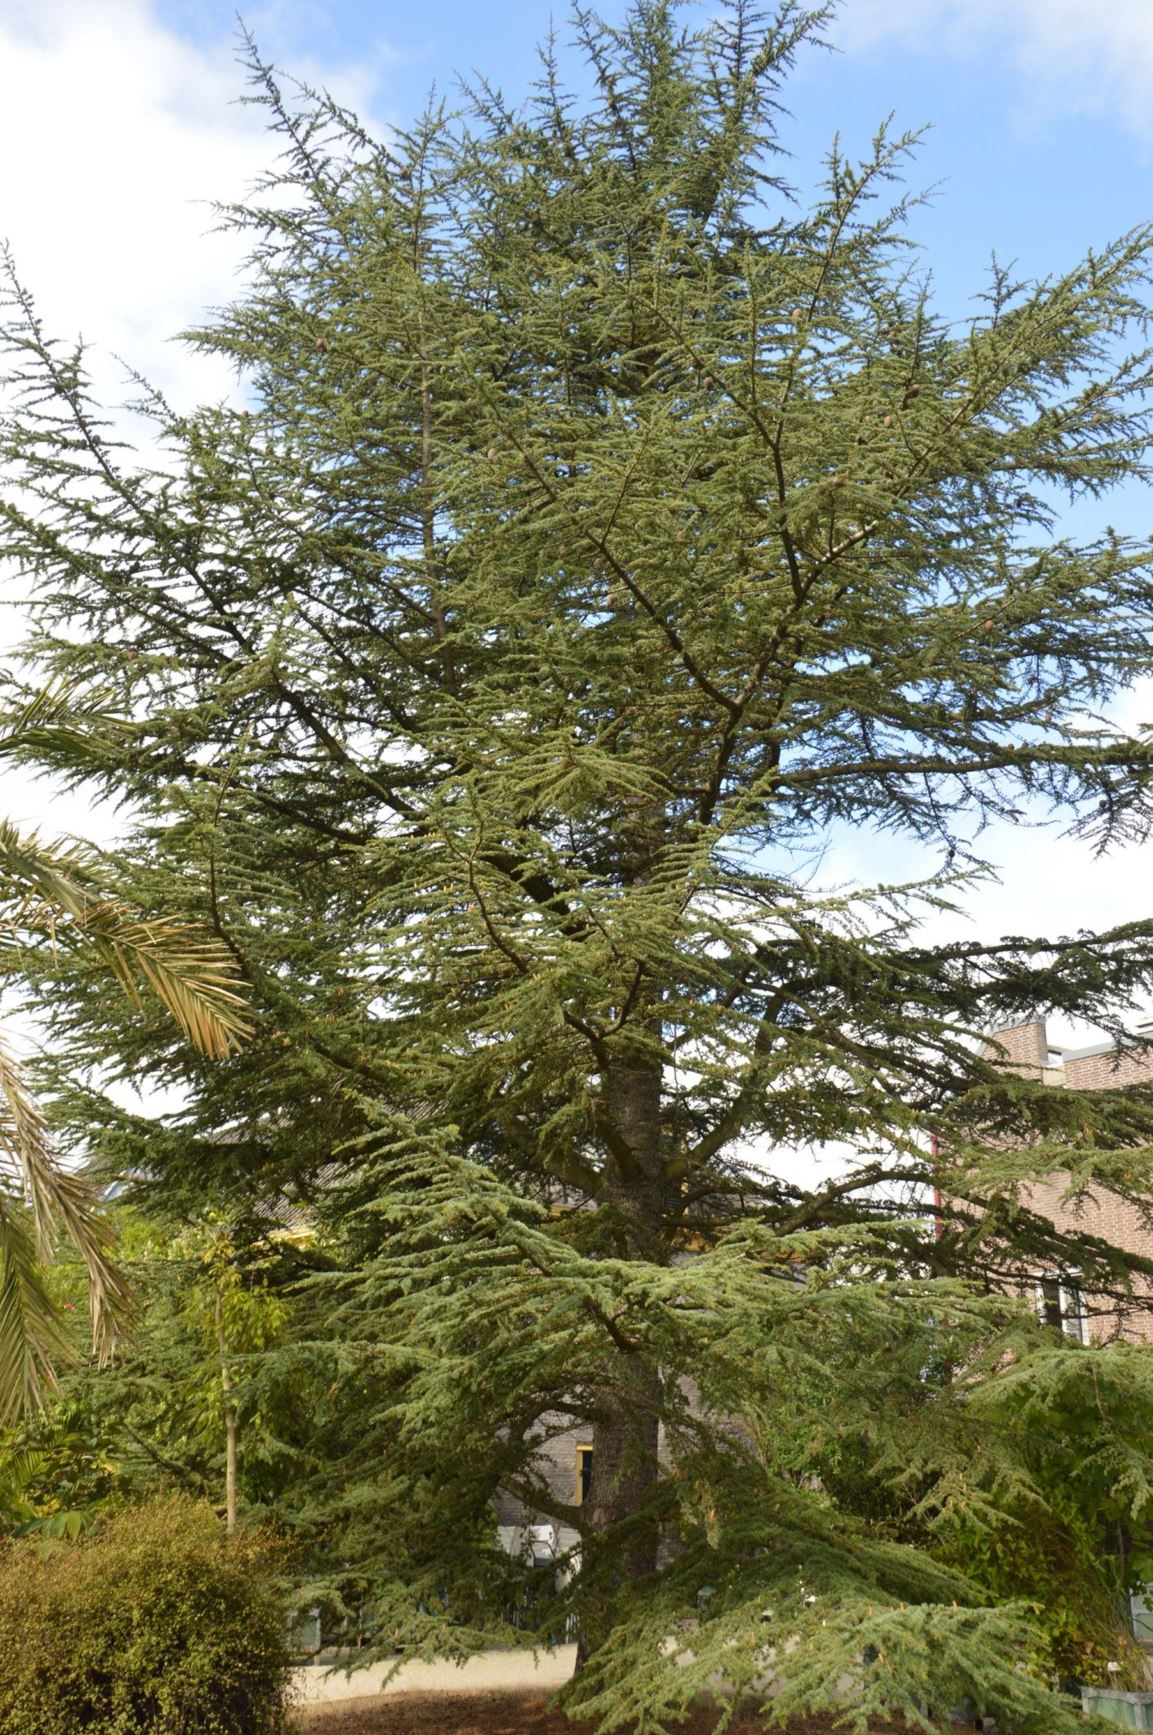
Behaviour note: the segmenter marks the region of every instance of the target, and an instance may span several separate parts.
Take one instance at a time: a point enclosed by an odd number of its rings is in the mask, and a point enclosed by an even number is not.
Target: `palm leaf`
[[[224,945],[189,923],[172,919],[147,920],[100,884],[96,858],[80,846],[43,843],[35,834],[22,832],[9,820],[0,820],[0,898],[9,897],[13,926],[89,948],[110,968],[129,994],[138,999],[142,985],[151,989],[198,1049],[215,1058],[224,1058],[250,1030],[233,959]]]
[[[89,692],[81,705],[67,684],[58,680],[30,696],[0,729],[0,755],[52,766],[74,781],[104,768],[133,727],[114,711],[106,695]]]
[[[11,1196],[0,1197],[0,1419],[8,1423],[43,1405],[45,1399],[59,1388],[55,1368],[61,1363],[75,1361],[77,1355],[43,1282],[42,1268],[35,1256],[35,1232],[28,1215]]]
[[[38,1407],[57,1386],[55,1367],[77,1354],[43,1281],[43,1267],[62,1235],[71,1241],[86,1266],[89,1286],[93,1347],[103,1361],[131,1304],[127,1283],[110,1258],[111,1230],[87,1181],[57,1164],[44,1117],[27,1089],[15,1060],[0,1046],[0,1421]],[[34,934],[90,951],[108,967],[133,999],[149,988],[202,1053],[223,1058],[249,1031],[234,962],[224,945],[188,923],[173,919],[145,920],[102,882],[99,857],[79,844],[48,844],[0,819],[0,902],[6,902],[12,937]],[[78,711],[65,688],[52,688],[34,697],[0,733],[0,754],[46,756],[82,773],[100,759],[110,737],[127,726],[101,711]]]
[[[39,1403],[55,1386],[53,1362],[75,1356],[42,1281],[41,1269],[62,1233],[73,1244],[84,1263],[88,1277],[93,1345],[102,1361],[108,1358],[119,1326],[131,1310],[127,1283],[110,1258],[112,1233],[93,1190],[83,1176],[63,1170],[54,1157],[47,1125],[12,1056],[0,1046],[0,1415],[7,1416]]]

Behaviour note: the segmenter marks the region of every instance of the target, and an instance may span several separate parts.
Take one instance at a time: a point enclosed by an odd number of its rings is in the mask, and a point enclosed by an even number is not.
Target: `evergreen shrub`
[[[0,1729],[7,1735],[56,1735],[80,1729],[99,1735],[276,1735],[285,1728],[290,1663],[285,1616],[266,1543],[250,1537],[227,1538],[211,1508],[183,1496],[171,1496],[123,1512],[76,1543],[11,1542],[0,1555]]]

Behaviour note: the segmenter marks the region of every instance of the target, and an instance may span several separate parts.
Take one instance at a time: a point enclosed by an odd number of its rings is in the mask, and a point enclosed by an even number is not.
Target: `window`
[[[1047,1276],[1038,1280],[1035,1291],[1038,1314],[1043,1321],[1074,1341],[1081,1343],[1088,1343],[1088,1323],[1082,1292],[1076,1281],[1068,1277]]]
[[[1133,1634],[1138,1643],[1145,1647],[1153,1646],[1153,1586],[1145,1585],[1138,1591],[1134,1591],[1130,1597],[1130,1622]]]
[[[576,1483],[575,1504],[584,1505],[590,1498],[593,1460],[593,1447],[587,1444],[583,1444],[576,1447]]]
[[[531,1565],[535,1568],[550,1567],[554,1564],[557,1550],[557,1528],[551,1523],[528,1525],[526,1533],[526,1541]]]

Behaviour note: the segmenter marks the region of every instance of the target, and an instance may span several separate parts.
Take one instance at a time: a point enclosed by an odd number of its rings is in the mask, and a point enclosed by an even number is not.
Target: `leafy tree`
[[[269,1290],[250,1258],[243,1269],[233,1237],[225,1225],[211,1225],[185,1233],[174,1252],[197,1253],[198,1270],[181,1308],[182,1319],[212,1358],[208,1409],[220,1426],[224,1447],[224,1507],[227,1534],[234,1534],[238,1520],[242,1399],[244,1380],[236,1358],[254,1356],[272,1346],[284,1331],[287,1310],[284,1301]]]
[[[93,1425],[92,1408],[78,1394],[47,1405],[19,1427],[10,1428],[0,1439],[0,1521],[8,1535],[76,1539],[100,1517],[123,1503],[127,1490],[106,1438]]]
[[[342,1463],[376,1511],[361,1557],[384,1634],[420,1649],[469,1648],[501,1632],[525,1573],[489,1541],[495,1485],[578,1529],[582,1564],[536,1631],[573,1612],[586,1658],[569,1701],[607,1720],[660,1717],[718,1674],[748,1684],[772,1664],[782,1718],[851,1685],[859,1715],[976,1700],[1046,1732],[1075,1724],[1019,1660],[1032,1643],[1029,1616],[818,1480],[830,1432],[865,1441],[879,1483],[915,1450],[932,1500],[959,1500],[976,1376],[993,1392],[1037,1352],[1036,1328],[999,1288],[1025,1268],[1077,1266],[1085,1288],[1122,1296],[1150,1263],[1041,1221],[1021,1201],[1029,1178],[1054,1170],[1147,1201],[1153,1102],[1147,1090],[1064,1093],[995,1066],[980,1033],[1044,1007],[1117,1023],[1153,979],[1153,921],[1096,934],[933,943],[917,925],[981,872],[981,824],[1046,805],[1108,845],[1148,831],[1153,753],[1108,718],[1109,699],[1148,668],[1153,617],[1149,543],[1110,530],[1080,543],[1058,529],[1059,498],[1096,498],[1149,470],[1147,293],[1152,235],[1140,230],[1041,284],[993,271],[983,312],[959,327],[937,313],[908,248],[899,179],[912,142],[883,129],[860,164],[834,150],[814,204],[792,203],[778,174],[782,79],[823,18],[789,5],[767,18],[740,0],[694,30],[658,0],[641,0],[619,30],[577,11],[592,94],[571,95],[551,45],[525,108],[481,85],[461,119],[437,110],[383,144],[320,95],[289,98],[252,51],[252,74],[283,154],[264,194],[225,215],[253,238],[250,287],[192,340],[237,364],[245,403],[181,413],[148,394],[158,458],[125,450],[90,397],[83,354],[52,342],[14,279],[7,336],[20,400],[4,432],[6,550],[37,587],[36,657],[80,693],[110,692],[131,722],[94,775],[141,815],[121,870],[139,902],[211,921],[250,985],[261,1026],[241,1054],[212,1069],[75,978],[56,999],[60,1123],[176,1204],[212,1185],[232,1201],[295,1189],[334,1217],[347,1268],[324,1280],[337,1393],[372,1401]],[[823,892],[812,866],[826,839],[858,827],[941,852],[923,884]],[[159,1127],[73,1081],[88,1066],[185,1090],[186,1109]],[[588,1503],[559,1502],[541,1472],[545,1446],[574,1422],[592,1428],[594,1467]],[[967,1369],[911,1410],[885,1401],[893,1359]],[[837,1140],[859,1152],[847,1175],[801,1184],[773,1154]],[[1149,1462],[1135,1445],[1110,1489],[1133,1519],[1149,1505]],[[39,760],[87,777],[93,768],[48,745]]]
[[[286,1385],[266,1353],[291,1337],[292,1311],[283,1289],[296,1270],[269,1241],[241,1240],[240,1231],[207,1214],[175,1231],[117,1203],[108,1208],[118,1247],[118,1263],[134,1297],[133,1329],[104,1364],[94,1358],[65,1377],[59,1403],[0,1445],[0,1508],[19,1524],[55,1516],[65,1488],[74,1491],[68,1510],[90,1515],[167,1490],[189,1493],[218,1505],[228,1533],[235,1531],[242,1503],[264,1511],[282,1495],[291,1467],[292,1411],[301,1407],[299,1388]],[[77,1268],[60,1261],[53,1271],[54,1300],[66,1311],[75,1311]],[[2,1498],[10,1481],[14,1499]]]
[[[1144,1447],[1152,1421],[1145,1351],[1137,1346],[1116,1343],[1087,1355],[1070,1354],[1059,1344],[1017,1356],[1002,1377],[966,1387],[963,1418],[954,1413],[950,1425],[968,1434],[967,1450],[943,1476],[916,1450],[893,1450],[903,1431],[894,1428],[888,1464],[867,1431],[847,1426],[815,1432],[816,1472],[828,1495],[902,1542],[925,1546],[939,1559],[964,1571],[998,1601],[1025,1600],[1031,1607],[1030,1665],[1048,1679],[1141,1687],[1146,1677],[1145,1660],[1127,1624],[1128,1594],[1147,1585],[1152,1569],[1145,1543],[1129,1531],[1133,1470],[1145,1478]],[[940,1364],[916,1367],[904,1356],[890,1368],[885,1402],[910,1417],[905,1442],[924,1436],[921,1413],[950,1371]]]

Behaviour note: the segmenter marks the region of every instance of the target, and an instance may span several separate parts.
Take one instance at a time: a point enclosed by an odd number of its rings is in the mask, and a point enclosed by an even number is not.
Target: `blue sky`
[[[834,131],[863,148],[879,120],[891,113],[902,128],[929,126],[916,179],[942,185],[941,197],[916,220],[947,302],[961,309],[993,249],[1034,272],[1056,270],[1074,252],[1153,216],[1150,174],[1153,137],[1153,5],[1146,0],[1006,0],[996,8],[984,0],[846,1],[827,30],[833,53],[805,53],[790,87],[784,136],[796,148],[798,177],[809,178]],[[513,95],[526,90],[535,73],[535,46],[555,19],[562,41],[567,33],[564,10],[531,0],[484,6],[461,0],[422,0],[418,6],[384,6],[357,0],[286,1],[242,10],[266,50],[284,65],[361,66],[371,77],[374,111],[381,119],[404,121],[432,85],[451,91],[457,74],[479,69]],[[210,52],[229,51],[237,10],[226,0],[161,0],[153,12],[158,22]],[[599,10],[610,23],[623,15],[621,0],[611,0]]]
[[[911,220],[944,312],[963,319],[985,283],[991,255],[1033,277],[1060,271],[1081,253],[1153,217],[1153,0],[894,0],[844,0],[825,30],[829,48],[804,51],[788,88],[781,136],[792,157],[787,170],[802,195],[813,187],[834,134],[851,154],[865,151],[879,123],[891,117],[895,130],[923,133],[909,171],[910,185],[931,195]],[[357,0],[273,0],[243,13],[266,54],[284,67],[357,74],[362,98],[380,124],[405,124],[433,86],[448,96],[478,70],[515,98],[527,92],[537,72],[536,46],[554,23],[562,45],[573,36],[564,11],[536,0],[481,7],[462,0],[427,0],[418,7],[386,7]],[[226,0],[157,0],[157,22],[224,64],[235,51],[237,10]],[[600,13],[610,24],[624,16],[625,0],[609,0]],[[579,84],[582,55],[574,47],[568,61]],[[686,8],[686,18],[707,16],[700,6]]]
[[[173,334],[234,291],[241,260],[233,241],[212,233],[204,199],[238,197],[271,158],[255,113],[234,102],[241,90],[232,0],[0,0],[0,223],[52,329],[93,340],[97,378],[115,396],[118,354],[133,362],[179,401],[226,394],[231,380],[171,341]],[[800,189],[811,184],[834,132],[849,150],[864,150],[878,122],[891,113],[900,128],[929,127],[910,175],[915,186],[940,190],[912,222],[946,314],[965,318],[993,251],[1029,276],[1057,272],[1085,250],[1153,217],[1153,0],[847,0],[828,30],[835,52],[806,52],[789,87],[782,133]],[[273,0],[246,13],[266,53],[312,82],[324,83],[378,126],[402,124],[420,108],[431,84],[451,91],[456,71],[481,70],[513,97],[535,76],[534,44],[549,29],[550,7],[532,0],[487,7],[446,0],[385,7],[362,0]],[[1001,867],[1001,885],[969,900],[972,923],[988,935],[1103,925],[1151,913],[1149,852],[1131,849],[1104,863],[1052,832],[1002,827],[986,841]],[[824,873],[840,881],[902,878],[926,865],[882,840],[861,835],[834,839]],[[3,809],[52,831],[102,831],[109,821],[18,784],[0,792]],[[1121,528],[1153,533],[1153,500],[1133,488],[1108,513]],[[1124,707],[1127,721],[1153,719],[1153,680]],[[603,13],[619,19],[621,0],[610,0]]]

